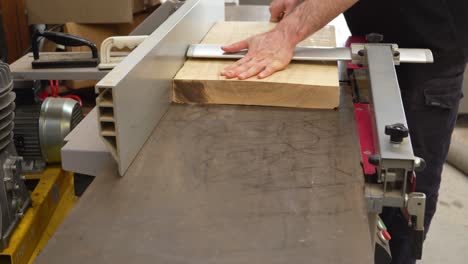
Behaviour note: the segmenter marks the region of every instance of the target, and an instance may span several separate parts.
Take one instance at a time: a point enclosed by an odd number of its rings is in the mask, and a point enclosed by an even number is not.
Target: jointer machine
[[[366,85],[342,85],[342,95],[340,108],[332,111],[241,106],[210,106],[172,105],[170,99],[172,79],[188,57],[231,59],[243,57],[243,53],[226,55],[216,46],[197,45],[215,22],[223,20],[256,20],[268,13],[265,7],[225,6],[224,1],[202,0],[178,1],[177,10],[163,15],[156,10],[138,30],[149,32],[141,44],[110,72],[105,74],[94,68],[82,69],[76,74],[72,69],[21,71],[12,67],[13,76],[25,79],[28,75],[46,79],[101,79],[97,86],[98,106],[67,138],[68,143],[61,149],[64,169],[97,176],[93,183],[38,258],[36,263],[79,263],[86,261],[97,263],[155,262],[160,263],[372,263],[387,263],[391,258],[388,248],[390,237],[378,215],[384,207],[398,207],[409,214],[408,223],[414,230],[416,257],[421,258],[424,227],[425,195],[414,191],[416,172],[424,167],[424,160],[414,156],[394,66],[403,63],[431,63],[433,59],[430,50],[399,48],[396,44],[373,43],[356,43],[347,48],[318,49],[313,47],[297,49],[294,60],[349,61],[355,66],[348,66],[352,84],[361,83]],[[315,122],[314,131],[324,138],[312,154],[285,152],[277,141],[301,138],[299,144],[310,144],[316,136],[295,128],[305,125],[304,120]],[[300,177],[290,178],[291,164],[314,164],[305,168],[301,177],[315,179],[305,188]],[[279,126],[292,127],[285,134],[272,133]],[[113,132],[99,135],[98,127],[104,124]],[[258,153],[251,146],[265,148],[270,155]],[[266,160],[276,155],[279,159],[272,163]],[[368,89],[368,98],[361,95]],[[114,159],[119,164],[117,173]],[[211,172],[218,176],[210,179]]]
[[[421,260],[424,230],[425,194],[415,192],[416,182],[416,172],[425,169],[425,160],[415,156],[412,147],[396,73],[395,66],[401,63],[433,63],[433,57],[430,50],[418,49],[401,49],[395,44],[382,44],[383,36],[376,34],[370,34],[363,43],[352,43],[355,38],[349,37],[346,48],[329,48],[297,47],[292,61],[338,61],[349,62],[346,66],[350,77],[350,81],[361,152],[361,164],[365,178],[364,195],[367,205],[371,230],[372,241],[376,246],[376,263],[384,263],[391,260],[388,243],[391,237],[382,221],[377,215],[382,212],[383,207],[389,207],[402,208],[408,216],[408,225],[412,227],[414,239],[414,256]],[[247,51],[225,54],[220,45],[202,44],[194,44],[189,46],[187,54],[188,58],[233,59],[242,59]],[[368,97],[362,96],[363,92],[368,93]]]

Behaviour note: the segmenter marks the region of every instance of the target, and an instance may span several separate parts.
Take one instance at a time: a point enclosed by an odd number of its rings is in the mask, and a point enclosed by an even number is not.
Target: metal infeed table
[[[352,110],[347,105],[336,111],[317,111],[260,107],[172,105],[141,151],[125,177],[121,178],[115,170],[103,172],[95,180],[38,258],[38,263],[213,263],[372,263],[372,249],[363,194],[363,176],[358,162],[359,158]]]

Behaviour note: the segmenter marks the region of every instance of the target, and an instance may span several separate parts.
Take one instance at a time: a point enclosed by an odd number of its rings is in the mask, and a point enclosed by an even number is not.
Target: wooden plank
[[[298,62],[293,62],[288,68],[269,77],[261,80],[254,77],[244,81],[228,80],[219,74],[222,69],[234,62],[230,60],[219,60],[189,59],[175,77],[173,85],[173,101],[177,103],[226,104],[277,106],[307,108],[321,108],[328,109],[337,108],[339,101],[339,88],[338,69],[336,63]],[[208,44],[227,44],[239,41],[253,35],[271,30],[276,24],[266,22],[219,22],[211,30],[201,43]],[[298,46],[336,47],[334,26],[328,26],[302,42]]]

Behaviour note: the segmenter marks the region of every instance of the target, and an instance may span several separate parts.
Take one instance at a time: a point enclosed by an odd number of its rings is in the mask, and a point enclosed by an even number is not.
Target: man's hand
[[[275,0],[271,3],[270,8],[270,12],[271,16],[270,21],[273,22],[278,22],[284,17],[288,15],[300,4],[302,0]]]
[[[228,53],[237,52],[243,49],[248,49],[248,53],[245,57],[234,64],[224,69],[220,74],[228,78],[237,78],[241,80],[249,78],[256,75],[260,78],[264,78],[269,76],[276,72],[285,69],[290,62],[294,52],[295,44],[291,42],[289,37],[279,30],[272,30],[272,31],[252,37],[243,41],[227,46],[223,47],[223,50]],[[270,6],[271,22],[277,22],[292,12],[303,0],[274,0]]]
[[[276,72],[285,69],[290,62],[293,56],[296,43],[292,43],[286,35],[278,29],[273,30],[247,39],[221,48],[226,52],[230,53],[237,52],[244,49],[248,49],[246,56],[232,65],[224,69],[220,74],[228,78],[236,78],[243,80],[256,75],[260,78],[264,78],[269,76]]]
[[[285,14],[276,27],[272,31],[252,37],[243,41],[227,46],[223,47],[223,50],[228,53],[237,52],[244,49],[248,49],[246,56],[234,64],[224,69],[220,74],[226,77],[231,78],[246,79],[256,75],[260,78],[265,78],[278,71],[286,68],[292,59],[295,47],[298,43],[318,30],[323,27],[334,18],[357,2],[359,0],[275,0],[271,6],[271,11],[272,19],[278,19],[281,13]]]

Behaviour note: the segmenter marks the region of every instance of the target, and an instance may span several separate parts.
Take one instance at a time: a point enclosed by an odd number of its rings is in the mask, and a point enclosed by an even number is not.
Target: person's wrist
[[[300,36],[300,32],[297,32],[294,28],[279,24],[274,29],[277,33],[277,34],[281,35],[281,38],[285,40],[288,44],[290,48],[294,48],[296,47],[298,43],[302,41],[302,37]]]

